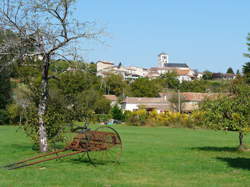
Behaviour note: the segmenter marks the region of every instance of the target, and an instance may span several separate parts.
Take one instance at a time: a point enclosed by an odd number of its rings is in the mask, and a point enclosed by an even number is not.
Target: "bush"
[[[102,123],[107,123],[112,117],[112,115],[108,114],[96,114],[95,117],[96,117],[96,121]]]
[[[148,115],[145,109],[139,109],[139,110],[129,113],[127,113],[126,119],[127,117],[127,121],[126,121],[128,125],[139,126],[144,126],[146,123],[146,121],[148,117]]]
[[[158,126],[179,127],[185,127],[192,128],[196,126],[200,126],[200,124],[203,118],[204,113],[199,111],[196,111],[190,114],[181,113],[177,112],[167,112],[159,113],[155,110],[148,112],[144,109],[139,109],[139,110],[132,112],[128,112],[126,113],[126,117],[125,119],[128,125],[141,126]]]
[[[13,124],[17,124],[19,121],[21,124],[21,115],[23,114],[21,114],[23,110],[24,109],[19,106],[20,105],[14,104],[10,104],[8,105],[7,106],[7,113],[10,119],[10,122]]]
[[[123,121],[124,120],[124,116],[122,111],[120,107],[116,105],[115,105],[111,110],[112,117],[113,119]]]
[[[9,119],[8,114],[5,110],[0,109],[0,125],[4,125],[9,123]]]

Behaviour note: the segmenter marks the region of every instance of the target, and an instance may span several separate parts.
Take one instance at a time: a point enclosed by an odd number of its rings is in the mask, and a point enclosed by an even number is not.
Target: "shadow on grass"
[[[196,147],[192,148],[192,149],[204,151],[209,151],[224,152],[236,152],[238,151],[236,147],[218,147],[210,146],[207,146],[203,147]]]
[[[217,157],[216,159],[220,160],[227,163],[230,167],[241,169],[250,170],[250,159],[248,158],[243,158],[239,157],[235,158],[229,158]]]
[[[70,158],[66,160],[65,161],[69,163],[78,165],[81,164],[85,164],[95,166],[102,165],[117,164],[119,165],[119,163],[114,161],[107,161],[109,160],[105,161],[95,160],[90,161],[87,157],[81,157],[77,158]]]

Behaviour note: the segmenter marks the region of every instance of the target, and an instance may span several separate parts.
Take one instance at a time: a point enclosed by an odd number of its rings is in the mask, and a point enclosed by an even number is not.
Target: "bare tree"
[[[0,58],[5,58],[6,55],[11,56],[4,66],[0,67],[0,72],[5,67],[13,63],[19,62],[19,64],[24,63],[25,59],[31,57],[42,62],[41,68],[42,80],[40,86],[40,98],[38,108],[40,151],[45,153],[48,149],[48,143],[46,131],[46,126],[44,118],[48,103],[48,83],[50,78],[48,69],[51,63],[51,59],[58,57],[67,59],[71,56],[76,57],[74,49],[77,45],[76,41],[83,39],[96,39],[103,31],[94,32],[94,23],[86,22],[80,23],[73,17],[73,13],[75,0],[3,0],[0,4],[0,30],[11,31],[15,36],[10,37],[6,36],[0,46]]]

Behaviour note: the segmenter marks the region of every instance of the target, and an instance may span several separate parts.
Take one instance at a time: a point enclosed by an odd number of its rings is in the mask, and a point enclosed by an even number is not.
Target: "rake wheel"
[[[119,134],[116,130],[111,127],[105,126],[101,126],[103,127],[99,127],[93,131],[91,131],[86,134],[88,141],[88,148],[87,155],[89,159],[93,164],[98,163],[112,162],[117,163],[119,162],[122,151],[122,142]]]

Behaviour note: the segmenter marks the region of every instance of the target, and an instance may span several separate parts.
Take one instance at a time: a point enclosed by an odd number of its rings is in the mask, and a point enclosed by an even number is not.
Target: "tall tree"
[[[242,68],[242,72],[247,81],[247,83],[250,83],[250,62],[246,62],[243,66]],[[248,51],[248,53],[244,53],[244,55],[245,57],[250,58],[250,33],[248,33],[247,39],[247,43],[246,43]]]
[[[162,88],[160,84],[157,84],[154,80],[150,80],[147,78],[139,78],[132,82],[130,86],[131,91],[130,95],[136,97],[155,97],[159,96],[159,92],[160,92]]]
[[[11,72],[9,69],[5,68],[4,67],[4,63],[7,59],[8,61],[9,55],[4,57],[6,58],[0,58],[0,69],[2,69],[5,71],[0,72],[0,124],[6,124],[7,120],[8,116],[7,118],[6,107],[9,102],[10,102],[11,96],[11,87],[10,76]],[[9,32],[11,31],[3,30],[0,27],[0,45],[4,42],[5,36],[6,35],[10,36],[9,37],[13,36],[14,37],[13,33]]]
[[[246,39],[247,39],[247,43],[246,43],[248,51],[249,51],[249,53],[244,53],[244,55],[245,57],[250,58],[250,34],[249,32],[248,35]],[[246,63],[250,66],[250,62]]]
[[[244,151],[245,147],[243,140],[244,133],[247,133],[250,126],[250,86],[246,84],[244,78],[240,77],[233,81],[230,91],[230,95],[225,95],[214,100],[208,100],[201,104],[201,110],[205,112],[203,124],[204,126],[214,129],[222,130],[235,131],[239,131],[239,149]]]
[[[2,71],[4,72],[0,73],[0,125],[3,124],[5,124],[7,122],[7,118],[6,107],[10,100],[11,88],[9,72],[7,71]],[[0,63],[0,68],[1,66],[1,61]]]
[[[234,74],[234,72],[232,68],[230,67],[229,67],[226,72],[226,73],[233,74]]]
[[[177,77],[177,76],[176,72],[171,72],[163,74],[160,76],[160,80],[161,79],[163,83],[163,87],[170,89],[178,89],[180,85],[180,83]]]
[[[80,39],[92,39],[97,37],[102,31],[94,32],[91,28],[92,25],[87,22],[83,23],[80,23],[74,19],[72,12],[74,9],[75,0],[31,0],[28,2],[24,0],[2,0],[0,7],[0,28],[11,31],[16,34],[17,37],[13,38],[6,36],[6,37],[3,43],[0,47],[0,53],[2,58],[11,51],[12,58],[4,65],[7,66],[18,61],[21,64],[25,63],[25,60],[30,59],[41,61],[41,73],[40,96],[38,107],[38,124],[39,128],[38,132],[40,137],[39,140],[40,151],[45,153],[48,149],[48,144],[45,119],[45,114],[48,107],[48,93],[49,95],[48,87],[49,79],[51,78],[49,74],[49,67],[53,58],[60,57],[66,59],[72,56],[72,58],[77,57],[75,53],[74,47]]]
[[[212,78],[213,73],[207,70],[203,72],[203,74],[202,79],[207,80],[211,80]]]
[[[109,74],[109,75],[102,79],[102,83],[101,85],[103,89],[104,87],[105,93],[106,94],[113,94],[117,96],[124,96],[127,88],[127,84],[126,81],[124,81],[123,77],[120,75],[113,74]]]
[[[243,74],[246,75],[250,74],[250,62],[248,62],[244,64],[242,70]]]

